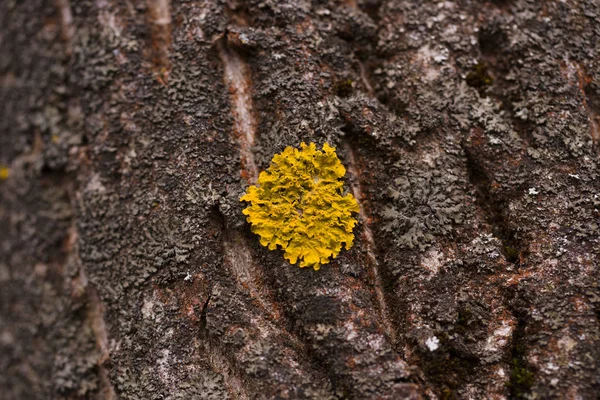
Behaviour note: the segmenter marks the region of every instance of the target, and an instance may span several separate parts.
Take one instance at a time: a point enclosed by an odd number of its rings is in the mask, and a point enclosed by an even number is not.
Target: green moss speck
[[[513,247],[509,246],[505,246],[504,248],[505,256],[506,260],[511,263],[516,263],[519,259],[519,250]]]
[[[511,399],[526,399],[528,396],[534,383],[534,375],[527,363],[525,355],[525,349],[523,345],[517,344],[512,349],[512,363],[509,381],[506,385],[509,391]]]
[[[516,359],[513,359],[513,366],[511,370],[510,379],[506,386],[510,389],[511,398],[520,399],[527,398],[527,394],[530,392],[534,382],[534,376],[532,372],[528,370],[526,366],[522,366],[520,362]]]

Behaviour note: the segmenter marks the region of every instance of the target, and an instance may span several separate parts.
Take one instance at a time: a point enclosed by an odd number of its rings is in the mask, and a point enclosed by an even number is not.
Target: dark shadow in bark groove
[[[507,35],[497,23],[491,22],[490,23],[481,27],[478,36],[478,40],[481,53],[487,59],[491,61],[490,63],[497,71],[508,72],[509,68],[509,60],[499,56],[508,40]]]
[[[517,117],[514,104],[523,100],[519,94],[514,92],[510,87],[514,85],[507,81],[506,77],[511,71],[511,66],[515,65],[515,56],[506,50],[509,40],[506,33],[498,23],[491,21],[487,25],[483,25],[479,32],[478,39],[482,60],[474,66],[472,70],[467,76],[467,84],[477,89],[481,97],[490,97],[501,104],[501,109],[505,114],[498,117],[508,122],[515,130],[523,141],[525,148],[536,145],[533,133],[536,127],[531,121],[526,121]],[[497,2],[507,5],[509,1]]]
[[[207,324],[207,312],[209,304],[209,303],[211,299],[210,290],[207,298],[202,307],[200,315],[200,321],[199,332],[202,338],[207,336],[206,326]]]
[[[382,244],[375,241],[372,228],[374,220],[368,197],[362,184],[363,178],[361,171],[361,158],[365,156],[357,149],[367,150],[364,152],[377,154],[376,145],[370,136],[360,133],[356,127],[349,123],[340,129],[346,134],[341,146],[344,152],[345,164],[348,170],[350,188],[359,203],[360,208],[359,223],[355,230],[356,234],[361,236],[367,251],[365,259],[371,287],[374,292],[374,299],[378,309],[380,321],[385,329],[387,338],[394,349],[403,357],[399,349],[399,337],[402,333],[396,328],[400,325],[401,317],[396,311],[403,308],[398,306],[399,300],[395,294],[395,278],[382,260]]]
[[[584,67],[580,66],[578,71],[579,79],[579,85],[584,98],[583,103],[590,121],[590,132],[595,146],[600,145],[600,86],[592,81],[592,79],[586,72]]]
[[[373,21],[378,26],[381,18],[380,14],[380,10],[383,2],[383,0],[358,0],[358,8],[368,15]]]
[[[510,399],[527,399],[532,387],[534,383],[534,374],[527,360],[527,354],[526,339],[528,335],[526,330],[530,316],[527,310],[529,306],[528,302],[512,290],[507,290],[505,296],[505,300],[511,313],[517,318],[517,324],[512,334],[510,350],[507,355],[507,364],[511,367],[509,379],[506,385],[510,394]]]
[[[489,224],[494,235],[500,239],[502,243],[502,251],[504,256],[507,261],[513,264],[518,268],[524,266],[524,260],[527,254],[527,250],[518,238],[516,233],[510,225],[507,214],[507,205],[505,200],[499,198],[492,193],[492,182],[485,172],[484,168],[476,159],[471,150],[463,145],[463,149],[466,156],[466,164],[468,171],[469,180],[474,190],[476,199],[476,203],[484,212],[486,221]]]
[[[419,362],[428,383],[434,386],[441,399],[450,400],[458,400],[457,390],[469,382],[469,378],[474,375],[479,364],[480,360],[474,357],[470,357],[461,352],[457,351],[452,345],[452,340],[446,337],[440,337],[441,347],[448,350],[433,352],[420,352],[421,358]]]

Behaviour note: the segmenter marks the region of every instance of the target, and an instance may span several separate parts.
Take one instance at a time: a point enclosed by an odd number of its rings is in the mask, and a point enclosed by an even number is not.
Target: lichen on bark
[[[352,230],[357,222],[351,213],[356,213],[360,210],[356,199],[349,193],[343,195],[343,178],[346,172],[335,152],[335,148],[325,143],[321,152],[313,142],[308,145],[302,142],[299,149],[288,147],[282,152],[274,156],[270,167],[258,176],[258,186],[249,186],[247,193],[239,200],[249,202],[250,206],[243,211],[252,227],[252,231],[260,236],[260,243],[272,250],[280,247],[284,252],[284,256],[293,265],[299,260],[300,267],[312,267],[317,271],[322,264],[328,264],[331,257],[336,258],[344,245],[347,250],[352,247],[354,236]]]

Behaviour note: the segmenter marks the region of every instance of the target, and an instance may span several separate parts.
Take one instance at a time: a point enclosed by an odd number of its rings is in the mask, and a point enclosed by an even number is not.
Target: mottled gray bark
[[[2,0],[0,4],[0,398],[4,399],[163,399],[492,398],[595,399],[600,391],[600,196],[600,3],[596,0],[398,1],[196,0]],[[245,221],[239,197],[278,151],[301,142],[333,143],[348,171],[347,184],[362,205],[354,246],[317,272],[288,265],[280,252],[262,248]]]

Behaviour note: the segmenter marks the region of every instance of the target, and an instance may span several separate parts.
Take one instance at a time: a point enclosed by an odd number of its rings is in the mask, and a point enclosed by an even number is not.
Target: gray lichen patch
[[[383,230],[391,234],[396,245],[401,248],[417,248],[424,250],[431,246],[437,236],[452,237],[453,226],[461,223],[465,218],[465,208],[464,181],[460,180],[461,170],[456,168],[452,169],[446,158],[432,160],[421,164],[421,168],[416,167],[415,163],[406,159],[396,162],[390,171],[395,178],[387,190],[391,205],[382,210]]]

